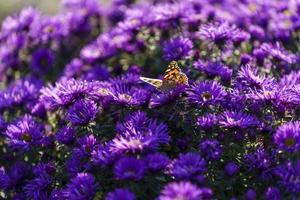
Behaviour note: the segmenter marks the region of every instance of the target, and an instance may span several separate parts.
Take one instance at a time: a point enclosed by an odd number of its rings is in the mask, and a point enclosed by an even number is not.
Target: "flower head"
[[[12,147],[17,149],[28,150],[33,146],[36,145],[42,145],[45,137],[44,132],[43,126],[35,121],[34,120],[30,115],[26,115],[9,125],[8,125],[7,129],[5,133],[8,144]]]
[[[193,85],[190,90],[187,91],[187,97],[190,102],[201,106],[214,105],[221,103],[226,95],[226,93],[223,88],[219,83],[212,81],[203,81],[205,82],[200,82]]]
[[[212,190],[208,188],[199,188],[191,183],[186,181],[181,181],[183,182],[172,182],[168,184],[163,188],[159,197],[157,198],[160,200],[173,200],[182,199],[193,200],[206,199],[210,199],[212,196]]]
[[[67,199],[93,199],[95,193],[96,187],[95,179],[93,175],[86,173],[78,173],[75,177],[71,179],[70,184],[69,182],[65,190],[64,194]]]
[[[119,133],[112,141],[110,145],[110,151],[115,152],[113,153],[137,152],[154,150],[158,149],[160,145],[168,144],[170,140],[170,136],[168,134],[168,129],[166,125],[162,123],[157,122],[157,120],[153,119],[149,119],[144,112],[140,112],[138,111],[127,117],[127,120],[117,126]]]
[[[148,155],[147,155],[145,159],[146,161],[147,169],[151,170],[152,171],[156,171],[163,170],[169,164],[170,160],[165,154],[157,153],[153,153]]]
[[[180,60],[185,58],[191,55],[192,53],[193,45],[192,41],[187,38],[181,37],[176,37],[164,43],[164,47],[163,52],[164,50],[164,55],[165,59],[170,61],[175,60]]]
[[[114,167],[114,174],[116,178],[123,180],[139,180],[143,178],[145,171],[146,168],[145,163],[143,160],[138,159],[131,157],[124,157],[117,161]]]
[[[93,120],[94,120],[98,111],[98,110],[97,106],[95,102],[91,100],[77,100],[68,110],[67,117],[66,117],[68,121],[69,121],[74,125],[86,125]]]
[[[215,161],[220,159],[222,152],[222,148],[218,141],[214,139],[207,139],[203,141],[199,145],[201,153],[207,160],[211,160]]]
[[[256,117],[252,116],[253,115],[246,114],[242,112],[237,112],[228,111],[224,112],[219,122],[222,127],[229,128],[245,128],[254,127],[260,124]]]
[[[178,158],[174,160],[173,160],[169,167],[169,171],[168,169],[170,175],[175,177],[175,179],[191,179],[195,178],[200,175],[206,171],[206,163],[204,159],[199,155],[195,153],[190,152],[185,154],[180,154]]]
[[[41,48],[37,50],[32,54],[31,63],[34,71],[35,71],[39,73],[43,72],[44,73],[48,71],[53,67],[54,61],[54,56],[52,51],[48,49],[42,48]]]
[[[127,189],[125,188],[120,188],[118,189],[117,189],[112,192],[108,193],[105,199],[106,200],[120,200],[118,199],[127,200],[134,200],[136,199],[134,193],[133,193]]]
[[[278,147],[281,150],[285,150],[290,152],[294,152],[300,149],[300,122],[288,122],[290,123],[286,123],[278,127],[278,128],[274,134],[273,136],[274,142]]]

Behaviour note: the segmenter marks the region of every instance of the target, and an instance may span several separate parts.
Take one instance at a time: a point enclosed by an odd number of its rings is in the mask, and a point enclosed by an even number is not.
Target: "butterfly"
[[[153,78],[140,77],[140,81],[141,80],[155,87],[159,90],[164,91],[171,89],[179,85],[188,85],[188,78],[186,74],[182,72],[176,61],[172,61],[168,66],[165,72],[163,79],[151,79]]]

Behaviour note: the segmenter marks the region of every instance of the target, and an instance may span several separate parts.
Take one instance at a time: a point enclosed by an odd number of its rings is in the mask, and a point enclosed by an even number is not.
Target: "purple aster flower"
[[[293,54],[292,54],[287,51],[277,42],[275,45],[273,45],[265,43],[261,45],[261,49],[268,55],[272,57],[274,59],[278,61],[280,61],[284,62],[288,64],[292,64],[296,63],[297,59],[297,57]]]
[[[214,114],[206,114],[203,116],[198,117],[197,122],[197,126],[198,124],[199,128],[206,130],[210,130],[211,129],[216,125],[218,124],[218,117]]]
[[[282,125],[278,127],[278,128],[274,134],[273,137],[274,143],[279,146],[277,147],[281,150],[285,150],[290,152],[294,152],[299,150],[300,148],[300,122],[296,121],[298,122],[289,122]]]
[[[150,96],[150,92],[147,90],[135,87],[131,87],[123,84],[117,84],[119,85],[114,85],[114,86],[111,91],[113,100],[117,103],[123,105],[132,106],[136,106],[144,104],[149,100]]]
[[[225,169],[225,173],[229,176],[233,176],[238,173],[239,169],[239,166],[234,162],[230,162],[226,164]]]
[[[298,193],[299,193],[300,189],[300,161],[298,160],[294,162],[289,161],[286,163],[277,167],[275,170],[275,174],[279,177],[279,186],[283,186],[283,187],[287,192]]]
[[[229,128],[245,128],[254,127],[259,125],[259,122],[257,118],[249,114],[246,114],[240,111],[238,112],[229,111],[225,111],[221,117],[219,122],[222,127]]]
[[[4,168],[5,167],[0,167],[0,189],[3,190],[1,189],[6,189],[8,188],[10,183],[10,179]]]
[[[46,109],[51,109],[51,110],[66,106],[67,105],[73,102],[78,99],[82,99],[85,97],[96,98],[99,88],[100,90],[98,82],[88,82],[84,80],[67,79],[63,79],[57,82],[56,82],[55,86],[50,85],[41,89],[40,101],[45,104]]]
[[[119,132],[110,145],[110,151],[116,153],[122,153],[129,152],[136,153],[134,152],[157,150],[159,146],[164,144],[168,144],[170,140],[170,137],[168,133],[168,129],[166,125],[162,123],[158,123],[155,119],[149,119],[144,112],[140,112],[138,111],[127,117],[127,120],[121,124],[116,125]]]
[[[91,168],[92,164],[93,163],[88,162],[88,155],[79,148],[74,148],[70,156],[66,162],[65,164],[66,168],[66,169],[72,176],[76,175],[76,173],[89,170]]]
[[[48,71],[53,67],[54,61],[54,55],[52,51],[48,49],[44,48],[39,48],[41,49],[38,49],[34,52],[33,52],[31,60],[31,65],[34,71],[40,73],[44,73]]]
[[[209,77],[213,77],[218,76],[224,81],[228,81],[231,79],[232,75],[232,69],[220,62],[209,62],[205,63],[204,61],[200,60],[199,60],[195,62],[193,66],[198,70],[199,70],[205,73]]]
[[[87,154],[89,154],[93,151],[97,144],[97,141],[94,135],[90,134],[92,135],[87,135],[79,139],[78,138],[78,142],[80,146],[80,147],[83,151],[84,152]]]
[[[181,95],[185,88],[184,86],[180,87],[177,87],[168,91],[159,93],[158,94],[156,93],[152,94],[152,95],[149,101],[149,108],[155,108],[163,106],[169,104],[173,103],[177,98]]]
[[[159,197],[158,196],[158,200],[172,200],[183,199],[192,200],[207,199],[211,199],[212,195],[213,194],[211,189],[209,188],[199,188],[191,183],[189,182],[183,181],[181,182],[172,182],[166,185],[162,190]]]
[[[201,106],[214,105],[215,105],[223,101],[225,96],[226,96],[226,93],[223,88],[219,83],[212,81],[205,81],[203,82],[195,83],[187,92],[187,98],[190,102]]]
[[[145,159],[146,161],[147,169],[151,170],[152,171],[157,171],[165,169],[168,164],[169,164],[170,160],[167,155],[159,153],[151,153],[153,154],[148,154]]]
[[[164,57],[165,59],[170,61],[175,60],[180,60],[192,55],[193,44],[192,41],[187,38],[181,37],[176,37],[164,43],[164,47],[163,49],[164,53]]]
[[[255,190],[251,189],[248,189],[246,192],[245,196],[246,200],[256,200],[256,194]]]
[[[50,195],[50,200],[65,200],[66,198],[64,196],[64,190],[62,189],[53,189]]]
[[[60,128],[56,134],[55,136],[58,141],[63,144],[68,144],[66,145],[70,144],[74,141],[75,137],[75,129],[73,127],[65,126],[61,128]]]
[[[74,125],[86,125],[95,119],[98,109],[96,104],[94,101],[85,99],[86,100],[77,100],[68,110],[67,117],[66,115],[67,120],[71,122]]]
[[[230,25],[226,22],[218,24],[205,24],[201,26],[198,35],[204,40],[209,40],[213,42],[219,46],[223,46],[226,42],[231,41],[235,41],[240,42],[249,39],[249,35],[245,34],[244,31],[237,29],[234,25]]]
[[[7,172],[10,180],[9,185],[10,188],[17,188],[18,186],[22,186],[25,180],[30,177],[31,173],[31,167],[27,164],[21,161],[20,161],[13,164],[12,165]]]
[[[241,89],[244,90],[248,88],[255,89],[261,89],[267,87],[272,87],[273,83],[274,85],[274,81],[272,78],[261,75],[258,73],[258,69],[248,64],[248,65],[242,67],[238,73],[238,76],[236,80],[236,86]]]
[[[111,164],[117,157],[117,156],[109,151],[109,145],[105,144],[106,145],[97,145],[93,150],[91,154],[91,159],[93,163],[97,165],[102,167]]]
[[[83,199],[88,200],[93,199],[97,185],[95,182],[95,179],[93,175],[86,173],[79,173],[75,176],[77,177],[72,178],[70,182],[67,186],[65,190],[64,194],[67,199]]]
[[[205,139],[205,140],[201,142],[199,146],[202,156],[203,156],[208,160],[216,161],[219,160],[222,154],[222,148],[220,144],[217,140],[213,139]]]
[[[136,198],[134,194],[135,193],[133,193],[127,189],[125,188],[119,188],[117,189],[112,192],[108,193],[106,197],[105,196],[105,200],[121,200],[119,199],[126,200],[135,200]]]
[[[43,126],[35,121],[34,120],[30,115],[26,115],[24,116],[13,123],[8,125],[7,129],[5,132],[6,139],[9,145],[13,148],[25,150],[29,150],[33,145],[42,145],[44,141],[45,136],[44,134],[44,130]]]
[[[280,80],[279,86],[283,88],[283,87],[288,86],[293,86],[297,84],[300,84],[300,71],[292,71],[290,74],[282,76]]]
[[[69,33],[69,27],[67,23],[64,23],[64,19],[65,20],[63,15],[55,15],[57,16],[40,18],[39,20],[35,20],[31,27],[30,32],[30,36],[39,42],[41,42],[45,44],[50,41],[60,40],[67,36]]]
[[[169,166],[168,173],[176,179],[193,179],[200,175],[202,175],[206,170],[206,163],[204,159],[199,155],[195,153],[190,152],[185,154],[180,154],[178,158],[172,161],[172,162]]]
[[[12,83],[1,93],[0,94],[0,109],[7,108],[15,106],[23,105],[27,108],[30,108],[37,102],[38,98],[39,91],[42,86],[42,84],[39,80],[34,78],[29,77],[27,78],[18,80]]]
[[[280,191],[277,187],[270,186],[272,187],[268,187],[264,195],[266,200],[281,200],[281,196]]]
[[[146,167],[145,164],[146,163],[142,160],[131,157],[124,157],[115,163],[114,170],[114,174],[117,179],[124,180],[134,180],[136,181],[142,179],[144,175]]]
[[[44,176],[39,176],[29,181],[28,182],[24,187],[25,194],[28,199],[48,199],[49,193],[49,188],[50,188],[53,181],[52,177],[47,175],[42,175]]]
[[[260,147],[258,147],[258,148],[255,152],[246,154],[245,157],[245,162],[250,171],[255,170],[258,172],[260,178],[263,180],[269,179],[272,175],[271,171],[274,165],[274,160],[273,156],[269,155],[269,153],[264,149]]]

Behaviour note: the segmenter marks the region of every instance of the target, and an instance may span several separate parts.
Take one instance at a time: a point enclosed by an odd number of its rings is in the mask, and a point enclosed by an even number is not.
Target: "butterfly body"
[[[188,78],[181,70],[176,61],[172,61],[167,68],[167,69],[165,72],[165,74],[162,80],[160,79],[155,79],[143,77],[140,77],[141,80],[155,87],[159,90],[164,91],[171,89],[179,85],[188,85]]]

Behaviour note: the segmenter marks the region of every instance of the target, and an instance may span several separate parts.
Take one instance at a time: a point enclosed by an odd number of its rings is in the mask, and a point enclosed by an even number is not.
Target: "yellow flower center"
[[[286,147],[290,147],[294,146],[296,142],[294,138],[287,138],[284,142],[284,143]]]
[[[212,97],[213,97],[211,93],[207,91],[208,92],[204,92],[201,94],[201,98],[202,96],[203,101],[207,101],[212,99]]]
[[[22,140],[27,141],[25,142],[30,142],[32,140],[32,136],[29,134],[27,133],[22,135]]]

